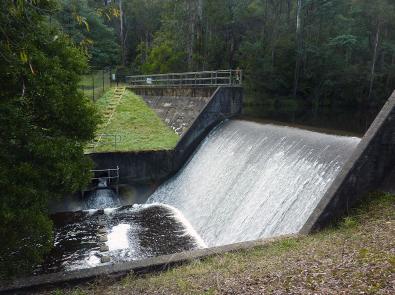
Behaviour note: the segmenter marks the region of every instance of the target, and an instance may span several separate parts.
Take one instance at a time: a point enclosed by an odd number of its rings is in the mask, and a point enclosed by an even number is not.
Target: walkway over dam
[[[180,135],[184,135],[208,103],[216,89],[220,87],[227,87],[242,88],[242,70],[221,70],[219,71],[212,71],[162,74],[156,75],[149,75],[129,76],[125,78],[129,89],[141,96],[150,107],[155,110],[159,117],[171,127],[176,132]],[[227,117],[230,114],[222,114]]]

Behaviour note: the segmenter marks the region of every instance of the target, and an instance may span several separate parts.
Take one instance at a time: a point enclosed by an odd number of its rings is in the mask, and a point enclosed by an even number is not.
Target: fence
[[[183,73],[172,73],[166,74],[148,75],[126,76],[126,83],[135,87],[148,87],[146,86],[154,87],[167,86],[171,87],[192,86],[241,86],[242,84],[243,74],[241,70],[220,70],[216,71],[191,72]]]
[[[101,97],[105,91],[106,91],[111,87],[113,82],[112,79],[112,74],[115,72],[109,68],[107,69],[97,70],[93,70],[89,73],[83,76],[79,86],[80,90],[83,91],[84,95],[94,101]]]
[[[119,170],[119,166],[118,166],[114,169],[95,170],[91,170],[91,172],[94,176],[91,180],[92,183],[96,181],[99,181],[105,178],[107,186],[115,186],[117,196],[118,194],[119,196],[119,175],[120,177]],[[82,196],[84,196],[84,194],[82,191]]]
[[[106,146],[114,148],[115,151],[117,147],[122,141],[122,136],[117,134],[98,134],[95,139],[91,142],[90,147],[94,152],[97,148],[104,146]]]
[[[95,170],[91,170],[91,173],[95,176],[90,180],[93,181],[102,179],[106,179],[108,185],[115,182],[116,185],[119,181],[119,168],[118,165],[116,169]]]

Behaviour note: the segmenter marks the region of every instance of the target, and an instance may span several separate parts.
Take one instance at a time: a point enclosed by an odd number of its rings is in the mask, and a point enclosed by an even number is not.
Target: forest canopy
[[[192,0],[116,0],[107,2],[121,10],[122,21],[112,21],[111,25],[117,33],[122,55],[121,60],[131,73],[143,73],[148,74],[168,72],[210,70],[233,68],[245,69],[247,90],[259,99],[272,98],[294,98],[306,103],[355,105],[362,104],[376,104],[386,99],[395,87],[395,37],[394,24],[395,2],[390,0],[296,0]]]

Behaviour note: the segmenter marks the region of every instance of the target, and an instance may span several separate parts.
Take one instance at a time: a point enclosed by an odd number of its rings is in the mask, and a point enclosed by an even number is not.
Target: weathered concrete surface
[[[243,88],[239,87],[219,87],[213,95],[213,97],[188,130],[182,137],[176,147],[176,156],[178,160],[177,170],[183,166],[185,162],[189,158],[206,135],[219,123],[225,119],[241,114],[243,101]]]
[[[141,96],[144,100],[157,114],[167,125],[180,135],[183,135],[191,126],[194,121],[199,115],[209,101],[211,97],[197,97],[185,96],[181,97],[179,96],[175,97],[169,96]]]
[[[142,86],[138,87],[134,86],[135,87],[127,87],[132,91],[138,95],[143,96],[164,97],[162,96],[179,97],[211,97],[217,88],[218,87],[209,87],[211,86],[203,87],[150,87]]]
[[[180,135],[185,134],[210,100],[216,88],[212,87],[131,87],[130,90],[141,96],[144,100],[157,114],[167,125]]]
[[[193,120],[189,123],[190,127],[183,133],[179,142],[174,150],[166,151],[126,152],[94,153],[89,155],[95,163],[97,169],[107,169],[119,166],[120,170],[120,184],[130,184],[138,182],[155,181],[161,181],[173,175],[183,166],[185,162],[191,155],[204,137],[220,122],[227,118],[230,118],[241,113],[242,109],[243,91],[242,87],[220,87],[212,94],[207,103],[199,105],[199,112],[196,116],[193,112]]]
[[[196,259],[209,257],[235,251],[248,250],[256,247],[265,246],[279,240],[297,236],[291,235],[280,237],[240,243],[223,246],[183,252],[170,255],[166,255],[137,261],[99,266],[93,268],[68,272],[57,273],[35,276],[26,278],[18,279],[8,284],[0,283],[0,292],[6,292],[22,294],[22,290],[27,291],[23,294],[28,294],[30,290],[35,290],[39,287],[51,285],[52,286],[60,285],[63,283],[70,283],[91,280],[100,277],[111,275],[117,275],[121,276],[132,272],[137,273],[144,273],[157,270],[164,270],[170,267]]]
[[[394,194],[395,194],[395,169],[393,169],[385,178],[382,184],[380,185],[379,190],[387,193]]]
[[[395,164],[395,91],[380,112],[348,161],[338,176],[328,190],[302,229],[300,233],[305,234],[322,227],[335,218],[343,215],[369,192],[379,189],[382,182],[389,175]]]
[[[107,169],[119,166],[120,176],[119,180],[121,184],[129,184],[139,182],[144,182],[159,181],[165,179],[174,171],[175,165],[175,155],[173,150],[167,151],[154,151],[132,152],[120,152],[98,153],[93,153],[89,155],[94,162],[97,169]]]

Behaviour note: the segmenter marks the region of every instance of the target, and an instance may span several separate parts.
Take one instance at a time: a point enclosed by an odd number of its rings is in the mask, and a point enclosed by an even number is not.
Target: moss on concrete
[[[174,148],[179,140],[179,136],[165,124],[147,104],[139,97],[131,92],[126,90],[119,105],[117,107],[114,115],[109,124],[105,127],[99,129],[96,134],[103,134],[116,135],[120,137],[120,141],[115,148],[113,137],[104,138],[94,151],[97,152],[130,151],[159,150],[169,150]],[[114,93],[114,89],[109,89],[96,103],[100,111],[104,112]]]

